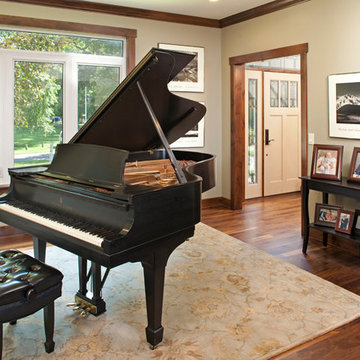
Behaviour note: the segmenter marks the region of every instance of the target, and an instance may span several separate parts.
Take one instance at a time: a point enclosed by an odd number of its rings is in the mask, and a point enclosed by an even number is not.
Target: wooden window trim
[[[307,145],[308,141],[307,126],[307,60],[308,44],[305,43],[296,45],[264,51],[233,57],[229,59],[230,67],[231,85],[231,209],[241,209],[245,194],[245,168],[244,164],[245,158],[245,79],[245,63],[295,55],[300,55],[301,98],[301,176],[307,175],[307,166],[308,152]]]
[[[9,26],[36,29],[42,29],[62,31],[77,33],[82,33],[98,35],[106,35],[122,37],[126,38],[126,44],[127,48],[126,54],[127,74],[135,67],[135,40],[137,36],[137,31],[133,29],[122,28],[116,27],[96,25],[50,20],[31,18],[14,16],[0,15],[0,25],[5,25]]]

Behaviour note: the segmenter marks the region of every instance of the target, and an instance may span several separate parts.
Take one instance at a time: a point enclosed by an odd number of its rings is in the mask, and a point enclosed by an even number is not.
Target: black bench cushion
[[[18,301],[27,300],[31,300],[36,297],[36,295],[61,282],[63,277],[62,273],[56,269],[50,266],[45,264],[38,260],[17,250],[7,250],[3,251],[0,251],[0,306]]]

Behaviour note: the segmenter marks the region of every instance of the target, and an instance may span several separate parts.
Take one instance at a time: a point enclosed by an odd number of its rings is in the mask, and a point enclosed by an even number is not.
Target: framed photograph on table
[[[169,91],[188,92],[204,92],[204,47],[197,47],[180,45],[176,45],[160,43],[157,46],[161,49],[165,49],[177,51],[190,53],[196,55],[192,61],[181,71],[174,78],[168,85]]]
[[[353,151],[351,163],[350,167],[350,171],[348,179],[348,181],[351,181],[360,182],[360,149],[359,147],[355,147]]]
[[[343,146],[333,145],[323,145],[315,144],[313,150],[312,164],[311,173],[311,178],[317,178],[333,180],[341,180],[342,155],[343,151]]]
[[[337,231],[349,234],[351,234],[353,228],[354,216],[354,212],[352,211],[340,209],[339,208],[338,212],[336,224],[335,229]]]
[[[360,235],[360,209],[357,209],[355,210],[354,219],[353,231],[356,235]]]
[[[330,75],[328,78],[329,112],[329,136],[347,138],[360,139],[360,73],[349,73],[347,74]]]
[[[324,226],[335,228],[337,220],[338,212],[341,208],[340,206],[336,206],[325,204],[323,204],[317,203],[315,207],[315,215],[314,224]]]

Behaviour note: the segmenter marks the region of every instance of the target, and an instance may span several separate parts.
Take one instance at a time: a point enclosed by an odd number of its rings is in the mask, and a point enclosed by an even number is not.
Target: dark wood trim
[[[238,66],[231,66],[231,160],[232,158],[231,166],[231,209],[241,209],[244,198],[245,188],[244,176],[245,172],[244,160],[245,156],[245,124],[244,120],[245,110],[245,63]],[[242,122],[238,120],[242,118]]]
[[[137,36],[137,30],[117,27],[78,23],[50,20],[14,16],[0,15],[0,25],[7,25],[17,27],[24,27],[34,29],[43,29],[61,31],[67,31],[77,33],[95,34],[117,36],[126,38],[127,46],[126,57],[127,55],[127,74],[135,67],[135,40]]]
[[[300,66],[301,88],[301,136],[302,140],[301,145],[301,176],[307,176],[308,162],[308,130],[307,113],[308,109],[307,86],[307,52],[308,50],[306,46],[306,52],[300,53]]]
[[[2,0],[5,1],[35,5],[46,6],[69,9],[73,10],[88,11],[107,14],[122,16],[141,18],[145,19],[177,23],[202,26],[217,28],[220,28],[220,20],[171,13],[134,8],[115,5],[77,0],[45,0],[47,1],[39,0]]]
[[[223,28],[235,24],[251,19],[267,14],[287,8],[296,5],[306,2],[311,0],[276,0],[271,2],[236,14],[227,17],[220,20],[220,27]]]
[[[251,62],[261,61],[276,58],[302,54],[308,52],[308,45],[309,44],[305,43],[274,49],[263,51],[248,54],[232,57],[229,60],[230,65],[239,65]]]
[[[186,15],[157,11],[107,4],[77,0],[1,0],[4,1],[15,2],[25,4],[63,8],[73,10],[87,11],[122,16],[133,17],[146,19],[201,26],[216,28],[222,28],[251,19],[309,1],[311,0],[276,0],[266,4],[220,19],[213,19]]]
[[[202,207],[203,209],[208,208],[223,206],[229,209],[231,208],[231,206],[230,199],[228,199],[221,197],[215,197],[217,198],[202,199]]]
[[[137,30],[117,27],[88,24],[68,22],[33,18],[25,17],[14,16],[0,15],[0,24],[5,25],[42,29],[47,29],[64,31],[68,31],[80,33],[96,34],[117,36],[129,38],[137,38]]]
[[[250,62],[259,61],[268,59],[295,55],[299,54],[301,61],[300,69],[301,79],[301,175],[307,175],[307,159],[308,155],[307,148],[307,72],[307,60],[308,44],[305,43],[297,45],[243,55],[230,58],[229,61],[231,68],[231,160],[231,209],[241,209],[245,193],[245,176],[244,172],[245,150],[245,109],[244,98],[245,94],[244,90],[245,84],[245,63]]]

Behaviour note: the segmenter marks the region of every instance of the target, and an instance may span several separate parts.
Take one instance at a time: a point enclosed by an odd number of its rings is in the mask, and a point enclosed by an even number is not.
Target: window
[[[249,79],[248,86],[248,184],[255,184],[258,182],[257,165],[257,156],[258,158],[257,149],[257,145],[258,131],[257,127],[258,117],[257,111],[258,107],[258,101],[257,97],[258,89],[257,79]]]
[[[0,73],[0,126],[2,130],[0,134],[0,164],[6,168],[16,166],[44,164],[51,161],[57,144],[68,141],[111,93],[126,75],[126,38],[109,38],[67,35],[24,31],[0,30],[0,67],[5,70]]]

